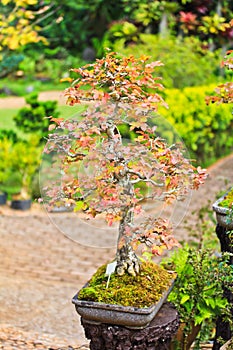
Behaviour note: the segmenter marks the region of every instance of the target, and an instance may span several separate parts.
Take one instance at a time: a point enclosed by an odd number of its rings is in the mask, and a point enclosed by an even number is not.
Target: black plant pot
[[[0,205],[5,205],[7,200],[7,193],[0,193]]]
[[[17,210],[29,210],[31,207],[32,202],[31,199],[27,199],[29,200],[12,200],[11,203],[11,208]]]

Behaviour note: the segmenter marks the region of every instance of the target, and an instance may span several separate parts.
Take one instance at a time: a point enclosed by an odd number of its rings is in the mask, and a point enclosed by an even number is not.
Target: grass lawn
[[[13,117],[17,114],[18,110],[19,109],[0,109],[0,129],[11,129],[15,131],[18,135],[20,137],[24,136],[24,134],[16,127]],[[80,114],[80,110],[82,110],[81,106],[77,106],[72,107],[70,106],[62,105],[57,108],[60,113],[60,117],[66,118],[70,118],[74,117],[76,113]]]

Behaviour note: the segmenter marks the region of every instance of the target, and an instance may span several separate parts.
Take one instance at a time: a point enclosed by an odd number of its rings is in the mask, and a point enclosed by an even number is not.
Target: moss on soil
[[[87,287],[82,289],[79,293],[78,299],[105,303],[110,304],[116,304],[125,306],[142,307],[148,307],[157,302],[165,291],[170,287],[172,280],[176,277],[175,273],[168,272],[167,270],[152,262],[143,262],[141,265],[140,274],[133,276],[127,274],[120,276],[114,273],[111,276],[108,288],[106,288],[108,278],[105,274],[106,269],[106,265],[101,266],[92,277]]]
[[[220,208],[221,207],[233,208],[233,187],[229,193],[228,191],[228,193],[224,198],[219,204]]]

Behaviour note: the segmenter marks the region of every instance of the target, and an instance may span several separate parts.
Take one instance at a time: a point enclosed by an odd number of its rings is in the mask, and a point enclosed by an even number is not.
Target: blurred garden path
[[[25,98],[23,97],[19,97],[13,96],[15,97],[10,96],[12,97],[8,97],[0,98],[0,109],[7,109],[7,108],[11,109],[18,108],[23,108],[21,107],[25,106]],[[46,91],[48,92],[43,92],[39,93],[39,100],[43,101],[52,100],[57,100],[59,104],[63,105],[64,103],[65,105],[65,98],[63,94],[63,91]]]
[[[114,255],[114,249],[110,247],[106,248],[96,248],[89,244],[92,231],[91,225],[84,227],[82,221],[77,225],[69,213],[54,213],[49,216],[39,204],[33,204],[32,210],[24,212],[14,211],[7,205],[0,207],[0,341],[0,349],[22,349],[26,350],[35,349],[70,349],[88,349],[88,343],[84,336],[79,320],[71,301],[74,295],[90,277],[98,266],[110,260]],[[179,222],[185,213],[185,219],[190,225],[196,221],[196,215],[192,213],[208,203],[210,208],[218,193],[233,184],[233,154],[220,160],[208,169],[209,176],[204,185],[190,196],[190,205],[186,202],[177,205],[171,215],[173,220]],[[82,245],[65,236],[58,227],[63,224],[71,233],[78,228],[79,232],[88,238],[86,242],[87,246]],[[189,233],[183,220],[175,229],[175,236],[180,240],[189,240]],[[109,231],[94,229],[98,241],[108,242]],[[9,99],[5,98],[5,107],[0,100],[0,108],[5,108],[9,103]],[[59,98],[61,92],[53,94],[52,99]],[[150,204],[149,210],[152,214],[156,209]]]

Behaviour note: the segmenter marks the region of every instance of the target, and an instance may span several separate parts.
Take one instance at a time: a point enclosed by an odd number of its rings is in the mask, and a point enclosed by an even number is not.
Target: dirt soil
[[[98,222],[95,227],[96,235],[94,245],[92,240],[93,226],[87,225],[81,220],[77,223],[69,213],[54,213],[49,215],[38,204],[34,204],[31,210],[23,212],[11,210],[8,204],[0,207],[0,345],[0,349],[88,349],[88,342],[84,336],[80,321],[71,300],[74,295],[92,275],[98,266],[114,257],[114,249],[108,239],[109,231],[98,228]],[[233,182],[233,154],[216,163],[208,169],[209,176],[205,184],[189,198],[190,202],[189,207],[187,201],[180,205],[176,205],[172,211],[168,213],[175,224],[180,223],[175,229],[175,236],[180,240],[190,240],[189,232],[186,228],[185,220],[192,224],[196,219],[196,215],[192,212],[199,209],[210,201],[210,207],[219,192],[230,186]],[[148,209],[151,213],[159,210],[150,205]],[[102,240],[105,248],[98,244]],[[76,236],[72,238],[72,231]],[[4,99],[7,105],[9,100]],[[185,218],[180,222],[185,213]]]

